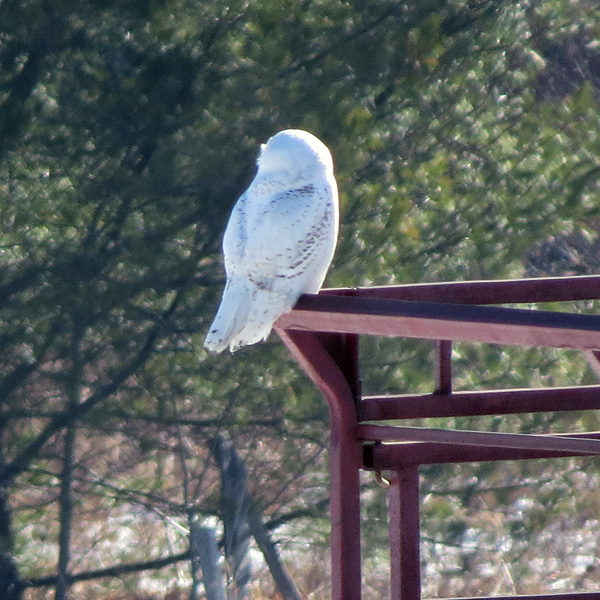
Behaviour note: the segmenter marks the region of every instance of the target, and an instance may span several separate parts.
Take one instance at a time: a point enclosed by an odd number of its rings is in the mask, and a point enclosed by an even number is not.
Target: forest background
[[[214,440],[229,441],[243,459],[251,502],[302,598],[328,599],[327,439],[329,418],[323,401],[274,334],[267,343],[231,355],[207,356],[201,345],[224,283],[219,244],[230,208],[254,174],[258,145],[283,127],[307,128],[332,149],[340,188],[342,221],[339,245],[326,285],[347,286],[548,275],[600,273],[600,8],[596,0],[377,0],[230,0],[77,1],[5,0],[0,2],[0,584],[1,598],[178,599],[204,594],[190,559],[190,530],[196,522],[222,535],[223,508],[220,473],[213,458]],[[584,590],[600,585],[600,483],[597,460],[564,460],[422,468],[424,593],[427,597]],[[573,352],[456,345],[453,355],[457,389],[593,383],[596,379],[584,358]],[[430,391],[430,343],[364,339],[366,392]],[[387,598],[385,493],[367,473],[363,481],[365,598]],[[510,432],[600,429],[597,414],[558,414],[453,420],[434,424]],[[275,598],[278,591],[256,548],[249,587],[254,598]],[[570,305],[569,310],[597,311],[597,304]],[[225,569],[235,589],[232,565]]]

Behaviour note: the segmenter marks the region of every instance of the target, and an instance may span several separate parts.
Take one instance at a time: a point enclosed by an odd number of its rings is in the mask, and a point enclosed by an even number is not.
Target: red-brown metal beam
[[[436,354],[435,367],[435,394],[450,394],[452,391],[452,366],[451,362],[452,342],[448,340],[436,340],[435,347]]]
[[[390,490],[391,539],[394,564],[392,571],[392,600],[419,600],[418,519],[418,465],[429,461],[450,462],[567,456],[600,455],[600,434],[574,434],[546,436],[466,431],[451,431],[359,424],[357,418],[368,420],[436,416],[447,416],[590,409],[600,407],[598,386],[536,390],[510,390],[451,393],[451,340],[513,345],[562,347],[583,350],[594,368],[600,356],[600,316],[492,307],[484,305],[571,301],[600,299],[600,276],[424,284],[356,289],[323,290],[320,295],[303,295],[292,312],[281,316],[275,328],[297,360],[328,400],[332,418],[331,451],[332,587],[334,600],[359,600],[361,595],[358,468],[391,468],[395,473]],[[355,350],[358,334],[436,339],[436,394],[423,396],[374,397],[360,400],[359,373]],[[523,596],[519,600],[600,600],[600,593]]]
[[[402,443],[385,443],[365,444],[363,456],[363,468],[374,470],[393,470],[406,465],[439,464],[512,460],[523,460],[556,458],[580,456],[590,456],[586,453],[563,452],[552,450],[534,450],[477,446],[466,444],[444,444],[432,442],[406,442]]]
[[[580,436],[575,434],[562,436],[551,435],[517,434],[458,430],[448,430],[413,427],[400,427],[381,425],[359,425],[358,434],[363,441],[426,442],[433,442],[441,444],[474,446],[523,450],[559,451],[576,455],[600,455],[600,439],[595,439],[593,431]]]
[[[600,316],[496,307],[379,299],[325,295],[303,295],[292,311],[281,316],[276,323],[277,330],[300,330],[418,338],[484,342],[496,344],[561,347],[580,349],[600,349]]]
[[[400,467],[393,475],[388,492],[389,504],[390,539],[391,579],[391,600],[420,600],[421,589],[420,574],[420,537],[419,480],[418,466],[414,465]]]
[[[600,409],[600,385],[525,389],[515,389],[453,392],[447,395],[432,394],[387,396],[366,396],[359,402],[357,408],[360,421],[371,421],[419,418],[492,415],[544,412],[557,412]]]
[[[332,600],[361,600],[360,506],[359,471],[362,465],[362,445],[358,438],[355,405],[359,393],[358,386],[356,336],[320,336],[312,332],[277,330],[280,336],[299,364],[325,396],[331,413],[330,457],[330,502],[332,581]]]
[[[507,596],[478,597],[468,598],[454,598],[450,600],[600,600],[600,592],[574,592],[572,593],[559,593],[545,594],[529,595]]]
[[[474,304],[507,304],[572,301],[600,299],[600,274],[591,276],[534,278],[511,280],[492,280],[411,284],[395,286],[376,286],[365,288],[334,288],[321,290],[322,295],[337,295],[387,299]]]

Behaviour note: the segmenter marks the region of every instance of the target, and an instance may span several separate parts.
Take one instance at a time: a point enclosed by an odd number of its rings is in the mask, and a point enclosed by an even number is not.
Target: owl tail
[[[230,344],[230,348],[232,352],[244,346],[253,344],[265,340],[269,335],[272,329],[274,323],[281,314],[290,310],[295,302],[295,298],[292,302],[286,294],[279,293],[275,291],[257,288],[254,288],[252,292],[252,300],[250,304],[245,324],[239,333],[233,337]]]
[[[230,280],[225,287],[219,308],[204,342],[204,347],[211,352],[219,353],[229,346],[234,350],[234,341],[239,335],[246,323],[248,316],[251,300],[247,284]]]
[[[298,297],[269,290],[261,289],[257,287],[249,288],[248,281],[234,282],[230,281],[225,288],[219,309],[206,337],[204,345],[210,352],[222,352],[228,345],[232,353],[244,346],[254,344],[266,339],[271,331],[273,324],[282,313],[290,311]]]

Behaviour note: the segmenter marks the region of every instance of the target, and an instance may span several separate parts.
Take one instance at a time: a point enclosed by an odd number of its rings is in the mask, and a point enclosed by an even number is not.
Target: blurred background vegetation
[[[0,588],[28,599],[191,599],[190,522],[206,524],[221,534],[223,514],[219,475],[208,442],[226,434],[245,462],[249,493],[302,598],[328,599],[327,440],[327,406],[274,335],[265,343],[231,355],[208,356],[200,346],[223,287],[220,239],[232,204],[253,177],[258,145],[283,127],[305,128],[320,137],[333,151],[341,194],[342,222],[339,246],[326,286],[347,286],[600,272],[600,8],[596,0],[279,0],[100,0],[3,0],[0,9]],[[600,481],[595,460],[566,460],[435,467],[422,469],[424,595],[428,597],[583,590],[600,583]],[[461,344],[454,348],[456,387],[463,389],[592,383],[596,380],[583,357],[565,351],[498,348]],[[430,343],[364,339],[365,392],[432,391]],[[364,479],[365,597],[387,598],[385,494],[367,474]],[[435,424],[512,431],[600,429],[597,415],[561,414],[461,420]],[[272,578],[256,550],[250,587],[254,598],[277,598]],[[568,310],[597,310],[589,303]]]

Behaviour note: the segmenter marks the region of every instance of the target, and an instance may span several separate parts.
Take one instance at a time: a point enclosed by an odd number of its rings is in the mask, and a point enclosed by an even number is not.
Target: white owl
[[[262,145],[255,178],[233,208],[223,239],[224,262],[227,279],[220,306],[204,342],[205,348],[217,353],[228,347],[233,352],[243,346],[256,343],[267,338],[276,319],[282,314],[291,310],[302,293],[318,293],[331,262],[337,241],[339,214],[338,194],[331,153],[319,139],[306,131],[292,129],[279,132]]]

